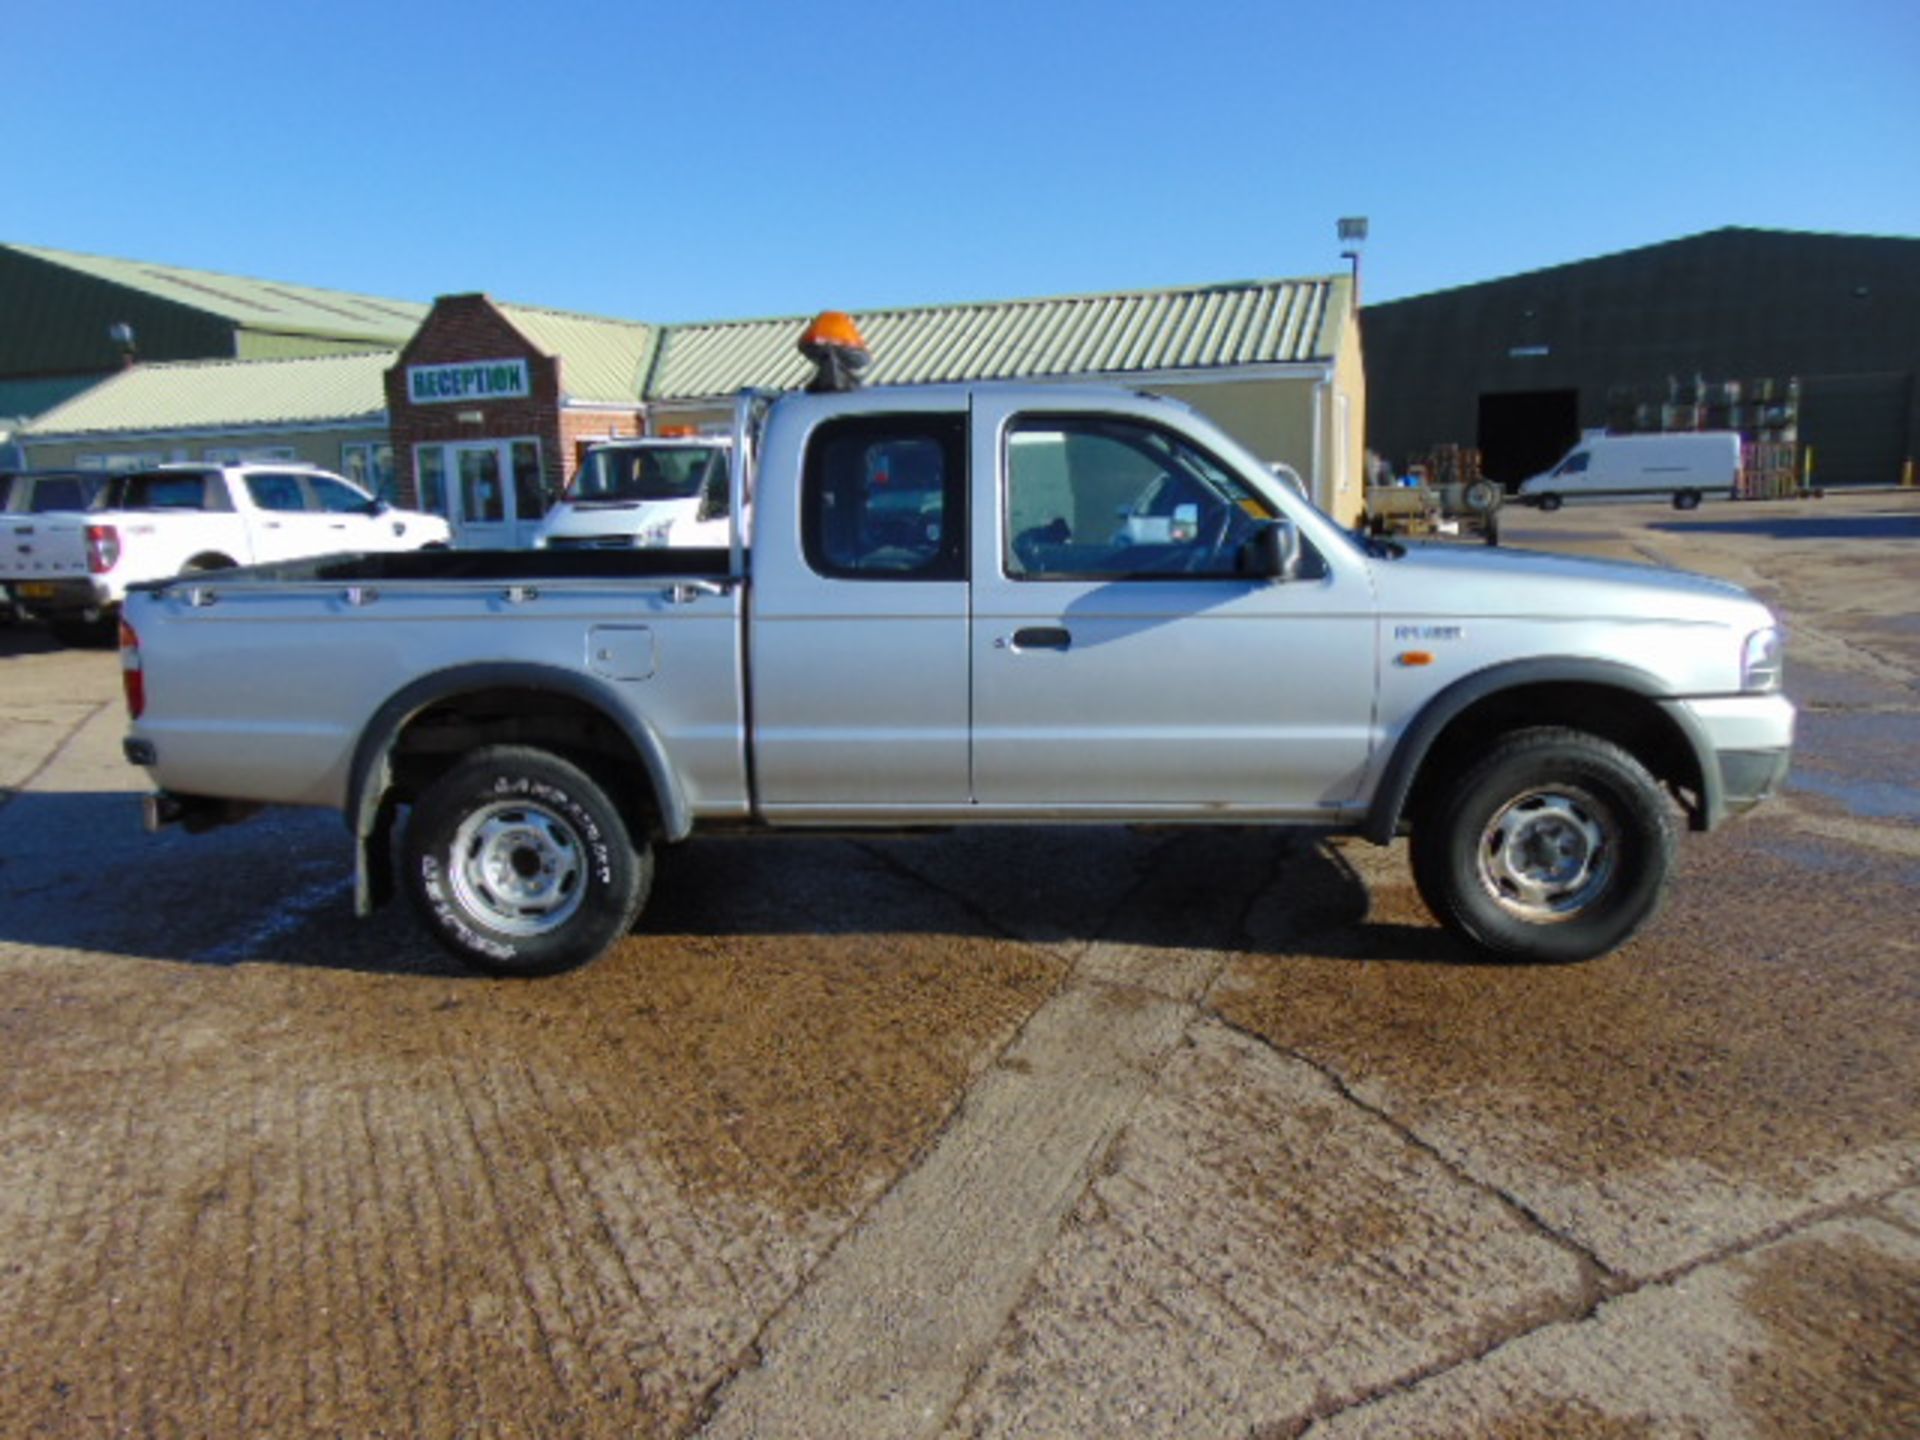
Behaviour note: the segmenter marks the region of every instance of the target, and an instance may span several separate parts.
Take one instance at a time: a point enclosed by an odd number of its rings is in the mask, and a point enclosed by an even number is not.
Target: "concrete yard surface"
[[[1619,953],[1580,966],[1497,966],[1459,947],[1420,907],[1400,843],[1386,849],[1294,831],[995,828],[927,838],[702,839],[662,856],[654,899],[634,935],[594,966],[535,983],[470,977],[432,948],[403,906],[355,921],[348,842],[337,815],[279,810],[204,836],[142,834],[114,655],[60,649],[29,625],[0,631],[0,1436],[45,1437],[1328,1437],[1915,1436],[1920,1422],[1920,491],[1674,511],[1635,504],[1510,514],[1504,542],[1704,570],[1746,583],[1784,615],[1801,734],[1787,794],[1714,835],[1682,837],[1680,873],[1660,921]]]

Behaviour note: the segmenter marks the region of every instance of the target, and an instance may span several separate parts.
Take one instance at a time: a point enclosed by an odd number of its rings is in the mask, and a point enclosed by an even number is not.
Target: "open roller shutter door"
[[[1803,377],[1800,387],[1799,436],[1814,452],[1813,484],[1821,486],[1898,483],[1904,462],[1913,382],[1911,374],[1873,374],[1863,375]]]

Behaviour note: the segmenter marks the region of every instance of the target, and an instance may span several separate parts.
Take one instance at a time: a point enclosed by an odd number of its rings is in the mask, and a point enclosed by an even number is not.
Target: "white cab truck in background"
[[[5,546],[0,552],[0,580],[21,610],[46,620],[56,635],[72,644],[110,641],[129,584],[341,552],[363,553],[448,545],[449,524],[437,516],[395,508],[341,477],[312,467],[274,463],[170,465],[111,476],[88,510],[5,517]]]
[[[532,541],[533,548],[563,550],[594,549],[606,550],[724,546],[728,543],[730,436],[661,436],[611,441],[592,447],[562,499],[547,513]]]
[[[1741,436],[1729,431],[1633,435],[1589,434],[1549,471],[1523,481],[1517,492],[1522,500],[1549,511],[1567,502],[1588,499],[1668,498],[1676,509],[1693,509],[1707,496],[1730,497],[1735,491],[1741,469]]]

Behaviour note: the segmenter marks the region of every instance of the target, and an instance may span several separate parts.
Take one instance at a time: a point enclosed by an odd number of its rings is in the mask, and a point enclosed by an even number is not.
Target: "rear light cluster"
[[[121,553],[121,547],[117,530],[112,525],[89,525],[86,530],[87,562],[89,572],[93,574],[105,574],[116,565]]]
[[[137,633],[123,617],[118,628],[123,686],[126,702],[131,718],[138,720],[142,716],[146,701],[143,667]]]

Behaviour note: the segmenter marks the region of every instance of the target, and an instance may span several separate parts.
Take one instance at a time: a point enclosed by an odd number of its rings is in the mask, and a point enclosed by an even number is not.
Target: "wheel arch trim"
[[[388,698],[375,712],[356,743],[349,771],[344,817],[356,844],[355,909],[363,918],[391,898],[389,850],[393,748],[410,723],[429,708],[464,695],[505,689],[559,695],[596,711],[625,737],[648,774],[663,834],[670,841],[684,840],[692,829],[692,810],[663,742],[644,717],[634,713],[611,687],[570,670],[532,663],[490,662],[449,668],[416,679]]]
[[[1722,779],[1712,743],[1696,719],[1656,677],[1641,669],[1616,662],[1574,656],[1508,661],[1460,678],[1433,697],[1403,730],[1383,770],[1363,825],[1362,836],[1375,844],[1388,845],[1397,833],[1411,792],[1428,754],[1449,725],[1470,707],[1506,691],[1546,684],[1582,684],[1619,690],[1656,706],[1674,725],[1691,750],[1701,778],[1699,829],[1713,829],[1725,818]]]

